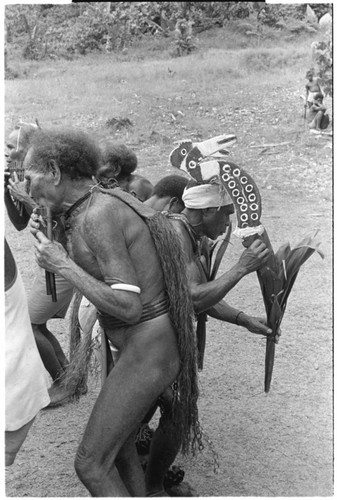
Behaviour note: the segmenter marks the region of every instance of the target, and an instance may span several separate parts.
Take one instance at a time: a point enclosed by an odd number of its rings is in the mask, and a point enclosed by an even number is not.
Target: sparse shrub
[[[332,45],[331,40],[316,42],[313,47],[313,60],[315,65],[316,73],[321,79],[321,85],[326,95],[332,96],[333,91],[332,82],[332,68],[333,64],[332,59]]]
[[[183,55],[189,54],[197,48],[192,32],[192,23],[183,19],[179,19],[176,25],[175,34],[175,38],[173,44],[174,46],[171,55],[174,57],[179,57]]]
[[[8,80],[12,80],[20,77],[19,72],[9,67],[7,67],[5,71],[5,79]]]

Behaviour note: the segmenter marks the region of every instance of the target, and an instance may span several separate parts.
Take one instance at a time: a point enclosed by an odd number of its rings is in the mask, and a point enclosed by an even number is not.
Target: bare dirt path
[[[289,302],[283,325],[283,332],[277,349],[272,387],[268,396],[263,391],[265,341],[236,327],[220,324],[214,320],[209,319],[205,367],[200,376],[201,394],[199,406],[202,424],[218,455],[219,467],[217,474],[213,470],[213,456],[209,448],[194,458],[176,460],[186,470],[186,478],[201,496],[324,496],[332,494],[332,397],[331,289],[331,215],[329,202],[317,201],[314,206],[312,201],[293,197],[284,202],[284,197],[266,189],[262,191],[265,207],[265,223],[275,248],[289,240],[293,244],[314,227],[320,226],[326,260],[322,261],[318,255],[313,255],[300,271]],[[65,497],[88,496],[87,492],[77,479],[73,466],[75,452],[99,388],[99,383],[92,378],[89,393],[78,402],[40,413],[15,463],[7,472],[7,496],[60,496]],[[227,296],[229,302],[252,314],[264,314],[256,275],[250,275]],[[27,284],[29,280],[27,263],[32,261],[31,237],[27,234],[15,232],[7,221],[7,235]],[[220,272],[241,252],[241,243],[234,238]],[[60,341],[67,345],[66,336],[61,334],[64,323],[54,319]]]

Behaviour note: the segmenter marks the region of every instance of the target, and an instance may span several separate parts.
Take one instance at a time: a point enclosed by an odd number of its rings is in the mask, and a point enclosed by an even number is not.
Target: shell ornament
[[[230,153],[224,146],[228,147],[237,141],[235,135],[229,134],[215,137],[200,143],[194,143],[190,140],[181,141],[177,147],[170,153],[170,161],[173,167],[183,170],[198,183],[214,183],[219,184],[225,188],[232,200],[236,211],[237,225],[234,234],[242,238],[264,233],[264,229],[260,221],[262,208],[261,197],[257,185],[249,174],[242,168],[233,162],[227,160],[224,156]]]

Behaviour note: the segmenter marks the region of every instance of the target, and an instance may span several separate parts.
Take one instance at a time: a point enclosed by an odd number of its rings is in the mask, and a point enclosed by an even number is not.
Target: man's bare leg
[[[128,442],[131,432],[135,432],[140,422],[155,400],[176,377],[179,369],[179,360],[175,336],[167,316],[165,315],[132,328],[126,344],[121,350],[121,356],[110,373],[99,395],[91,415],[75,460],[75,469],[80,479],[93,496],[126,496],[131,495],[145,496],[145,483],[134,444]],[[115,467],[117,463],[121,474]]]
[[[41,325],[32,324],[32,328],[33,330],[36,343],[42,360],[46,369],[54,381],[58,380],[64,374],[64,369],[57,356],[54,348],[52,344],[45,334],[43,328],[42,330]]]
[[[160,419],[159,424],[151,440],[150,450],[148,462],[145,475],[146,488],[147,494],[154,495],[152,494],[163,492],[164,488],[163,482],[166,474],[170,467],[173,463],[179,451],[181,444],[177,438],[177,434],[170,418],[172,412],[173,394],[171,387],[168,387],[160,397],[160,403],[162,415]]]
[[[136,432],[133,432],[121,449],[116,458],[116,466],[123,483],[127,486],[130,496],[139,496],[139,492],[142,491],[145,495],[144,482],[144,473],[140,463],[139,458],[135,444],[135,440]]]
[[[146,487],[146,493],[152,495],[163,491],[164,487],[163,483],[166,474],[170,467],[174,462],[179,451],[181,444],[177,437],[171,422],[164,418],[162,419],[151,440],[150,453],[145,475]]]

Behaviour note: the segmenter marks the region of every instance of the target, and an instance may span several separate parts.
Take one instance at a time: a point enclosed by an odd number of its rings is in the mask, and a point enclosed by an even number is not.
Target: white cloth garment
[[[5,291],[5,323],[6,331],[5,336],[6,340],[5,353],[5,400],[6,404],[5,419],[5,431],[14,431],[20,428],[34,418],[39,411],[50,403],[48,391],[49,382],[48,375],[39,354],[31,326],[28,310],[26,295],[21,275],[17,269],[17,275],[11,287]]]

